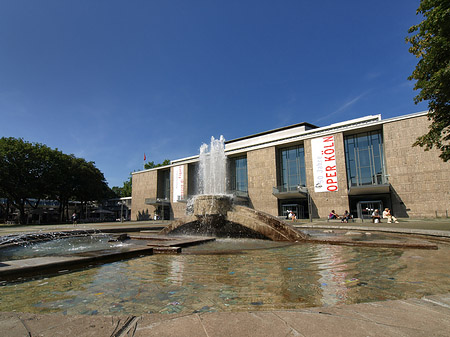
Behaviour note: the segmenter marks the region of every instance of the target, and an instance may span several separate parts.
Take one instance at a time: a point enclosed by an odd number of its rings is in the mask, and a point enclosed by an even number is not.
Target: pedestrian
[[[295,213],[291,211],[291,219],[294,223],[296,221],[296,217]]]
[[[71,218],[72,218],[73,225],[77,225],[77,215],[75,211],[74,213],[73,213]]]

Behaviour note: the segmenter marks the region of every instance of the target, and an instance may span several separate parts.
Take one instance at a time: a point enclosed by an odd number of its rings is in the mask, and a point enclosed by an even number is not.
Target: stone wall
[[[437,212],[438,217],[445,217],[450,207],[450,162],[446,163],[439,158],[439,152],[434,149],[430,151],[424,151],[421,147],[411,147],[417,137],[427,132],[429,123],[426,116],[419,116],[415,115],[392,119],[374,126],[383,130],[386,169],[392,189],[391,198],[393,213],[399,217],[435,217]],[[266,148],[247,151],[248,187],[251,207],[266,213],[274,215],[278,215],[278,200],[272,193],[272,189],[277,186],[277,149],[274,145]],[[332,208],[339,214],[349,207],[344,145],[344,134],[340,132],[335,132],[335,144],[339,190],[335,192],[314,192],[314,186],[311,144],[310,138],[304,141],[307,186],[312,198],[312,217],[326,218]],[[157,169],[133,173],[132,210],[132,219],[137,220],[141,214],[153,215],[154,206],[144,204],[146,198],[157,199]],[[186,208],[186,202],[175,202],[171,201],[171,217],[178,218],[185,216]],[[188,195],[188,165],[185,163],[185,195]],[[173,169],[171,169],[171,196],[173,196]],[[362,128],[351,132],[365,132]],[[290,146],[295,144],[286,144]]]
[[[436,217],[436,211],[439,217],[446,216],[445,212],[450,209],[450,162],[445,163],[439,157],[440,152],[435,149],[426,152],[420,147],[411,147],[417,138],[427,132],[429,123],[425,115],[384,124],[383,129],[387,172],[390,176],[389,181],[392,188],[392,210],[398,216],[421,217]]]
[[[276,147],[270,147],[266,148],[247,152],[248,185],[249,196],[251,203],[251,207],[264,212],[274,215],[278,215],[278,202],[276,197],[272,193],[272,189],[277,186],[276,163]]]
[[[145,198],[151,198],[156,199],[157,193],[157,170],[153,170],[149,171],[144,171],[132,174],[132,199],[131,216],[131,220],[145,220],[147,216],[152,217],[155,209],[153,206],[145,204]]]
[[[342,132],[337,134],[333,134],[335,143],[336,163],[336,167],[338,179],[338,191],[322,192],[314,192],[314,187],[313,164],[312,159],[311,140],[309,139],[304,142],[305,155],[305,163],[307,187],[312,199],[312,218],[327,218],[331,210],[334,209],[339,215],[349,208],[347,181],[344,145],[344,140]]]

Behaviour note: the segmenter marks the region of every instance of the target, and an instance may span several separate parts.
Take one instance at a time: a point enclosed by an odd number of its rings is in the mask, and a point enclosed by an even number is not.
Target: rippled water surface
[[[248,240],[229,240],[225,239],[184,250],[182,255],[156,255],[103,265],[95,268],[12,284],[0,283],[0,311],[51,312],[70,314],[103,314],[186,313],[210,311],[225,311],[291,309],[318,306],[417,297],[429,294],[446,293],[450,291],[450,246],[439,244],[439,250],[393,249],[304,244],[288,245],[268,241]]]
[[[113,248],[118,246],[121,244],[109,242],[111,235],[103,234],[95,234],[76,237],[63,238],[37,243],[25,243],[21,246],[0,249],[0,261],[5,261],[47,256],[58,255],[68,255],[76,253]]]

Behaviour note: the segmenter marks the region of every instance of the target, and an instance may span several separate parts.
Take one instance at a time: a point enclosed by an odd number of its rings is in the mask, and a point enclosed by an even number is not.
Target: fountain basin
[[[103,264],[70,273],[61,273],[54,277],[29,279],[25,282],[5,283],[0,288],[0,311],[49,312],[65,314],[141,315],[147,313],[168,314],[172,313],[261,311],[276,310],[297,310],[315,306],[324,306],[416,297],[425,294],[447,293],[449,289],[447,273],[450,256],[449,244],[442,244],[438,250],[418,250],[357,247],[310,244],[294,244],[256,240],[219,239],[213,242],[184,249],[182,254],[173,255],[161,254],[107,264]]]
[[[194,214],[174,221],[159,233],[166,235],[170,234],[181,235],[204,235],[221,237],[265,239],[275,241],[285,241],[296,242],[306,240],[308,236],[295,228],[291,225],[269,214],[243,206],[233,205],[230,197],[222,195],[200,195],[194,201]]]
[[[226,217],[228,211],[232,211],[232,201],[231,197],[224,195],[201,195],[196,197],[194,204],[194,215],[204,217],[202,216],[216,215],[220,215]]]

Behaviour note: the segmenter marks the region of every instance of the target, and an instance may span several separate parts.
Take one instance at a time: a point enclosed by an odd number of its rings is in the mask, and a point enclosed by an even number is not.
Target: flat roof
[[[295,124],[270,130],[254,134],[238,138],[227,141],[225,141],[225,144],[227,144],[252,138],[261,136],[282,131],[300,127],[304,126],[306,131],[307,130],[311,129],[320,128],[317,126],[306,122],[302,122],[302,123]]]
[[[427,111],[418,112],[394,117],[382,120],[381,114],[365,116],[328,125],[321,127],[305,122],[300,123],[266,131],[243,137],[225,141],[225,153],[228,155],[233,155],[241,152],[263,148],[269,146],[278,146],[286,144],[290,142],[303,141],[307,139],[333,133],[334,132],[355,130],[369,126],[374,126],[404,119],[413,118],[426,115]],[[170,165],[163,167],[168,168],[179,165],[193,163],[198,161],[199,155],[195,155],[189,157],[172,160]],[[133,174],[143,172],[148,170],[133,172]],[[156,170],[161,168],[155,168],[149,170]]]

